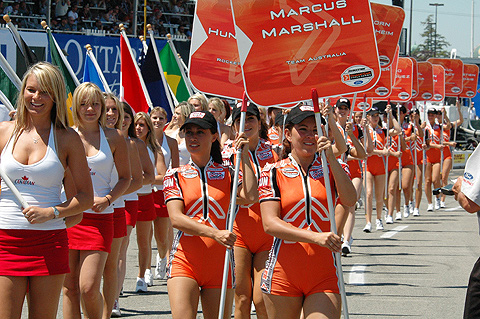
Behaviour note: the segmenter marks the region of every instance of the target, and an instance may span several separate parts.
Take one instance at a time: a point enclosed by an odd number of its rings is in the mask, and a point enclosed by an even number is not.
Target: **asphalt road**
[[[476,215],[471,215],[462,210],[452,197],[447,197],[447,208],[433,212],[426,212],[426,201],[424,197],[421,206],[421,216],[405,219],[392,225],[385,225],[385,231],[373,231],[369,234],[362,231],[365,222],[363,208],[357,209],[352,254],[342,259],[346,291],[350,318],[461,318],[469,273],[480,253],[480,245]],[[137,265],[137,250],[135,240],[134,232],[128,254],[128,269],[124,287],[124,295],[119,299],[123,318],[171,318],[170,310],[165,280],[157,280],[147,293],[139,294],[134,293]],[[453,170],[450,178],[458,176],[463,170]],[[63,318],[60,306],[58,318]],[[200,308],[197,318],[203,318]],[[21,318],[28,318],[25,310]]]

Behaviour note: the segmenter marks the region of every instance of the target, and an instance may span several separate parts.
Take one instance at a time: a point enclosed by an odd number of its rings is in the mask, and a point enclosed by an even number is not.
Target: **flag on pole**
[[[67,96],[67,111],[68,125],[73,127],[73,117],[72,108],[73,94],[76,87],[80,84],[74,73],[71,67],[52,34],[50,29],[47,25],[46,27],[49,44],[50,56],[52,64],[57,66],[60,70],[64,77],[65,81]]]
[[[95,58],[92,53],[90,45],[87,45],[87,51],[85,61],[83,77],[83,82],[90,82],[96,84],[102,91],[107,93],[111,92],[111,91],[105,79],[101,70],[96,62]]]
[[[166,79],[174,94],[176,98],[179,102],[187,101],[190,95],[176,59],[174,54],[169,45],[167,44],[160,52],[160,58]]]
[[[34,64],[38,62],[38,59],[35,53],[29,47],[25,42],[18,32],[17,30],[11,21],[8,15],[7,14],[4,18],[4,19],[7,23],[7,27],[11,33],[16,44],[24,58],[27,70],[29,66]]]
[[[141,77],[139,68],[135,61],[130,48],[128,40],[124,31],[122,29],[120,39],[121,63],[120,86],[120,100],[128,103],[135,112],[148,112],[152,105],[142,77]]]
[[[0,90],[6,97],[10,102],[13,106],[14,104],[15,106],[17,97],[18,91],[17,87],[15,85],[10,79],[1,67],[0,69]]]
[[[141,73],[144,80],[153,105],[163,107],[167,112],[168,119],[171,119],[172,115],[172,111],[170,106],[165,87],[164,87],[162,79],[157,62],[156,55],[157,54],[153,46],[153,41],[150,41],[149,45],[141,66],[140,67]]]

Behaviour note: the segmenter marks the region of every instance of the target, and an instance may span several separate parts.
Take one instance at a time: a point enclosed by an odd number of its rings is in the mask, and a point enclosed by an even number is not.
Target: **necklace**
[[[38,144],[38,142],[40,138],[41,137],[36,138],[32,137],[34,144]]]

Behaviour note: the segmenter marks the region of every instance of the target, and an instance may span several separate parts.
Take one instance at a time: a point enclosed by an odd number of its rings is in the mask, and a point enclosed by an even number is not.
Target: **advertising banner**
[[[194,20],[190,54],[189,77],[192,83],[196,89],[202,92],[229,98],[242,99],[244,88],[236,40],[231,8],[230,1],[206,0],[197,0]]]
[[[412,61],[413,66],[412,79],[412,99],[416,99],[419,94],[418,72],[418,67],[417,62],[415,58],[410,58]]]
[[[355,100],[355,102],[353,110],[355,112],[363,112],[363,111],[365,107],[365,112],[366,111],[370,110],[373,104],[373,100],[372,98],[368,98],[364,99],[363,95],[365,95],[363,93],[359,94],[358,94]],[[354,100],[353,96],[338,96],[329,98],[330,100],[330,104],[333,105],[342,97],[348,98],[349,99],[351,104],[353,105],[354,101]]]
[[[249,98],[258,105],[270,105],[291,103],[311,99],[311,88],[316,88],[320,97],[324,97],[366,91],[375,85],[380,75],[380,68],[369,0],[358,0],[354,2],[343,0],[317,3],[295,0],[232,0],[231,2],[244,83]]]
[[[459,59],[435,58],[431,58],[427,60],[427,61],[433,64],[437,64],[442,65],[445,71],[445,96],[457,97],[462,92],[463,88],[463,62]]]
[[[464,64],[463,79],[463,89],[461,94],[460,95],[461,98],[471,98],[475,97],[477,90],[479,72],[479,68],[477,65],[473,64]]]
[[[400,102],[404,102],[409,100],[412,96],[413,76],[413,63],[411,59],[406,57],[399,57],[395,75],[395,80],[390,97],[392,101]]]
[[[417,100],[426,101],[430,101],[433,97],[434,88],[433,79],[433,65],[428,62],[417,62],[418,74],[418,81],[419,91],[418,95]]]
[[[433,64],[433,72],[434,92],[432,100],[433,101],[438,102],[442,102],[445,98],[445,70],[443,66],[438,64]]]

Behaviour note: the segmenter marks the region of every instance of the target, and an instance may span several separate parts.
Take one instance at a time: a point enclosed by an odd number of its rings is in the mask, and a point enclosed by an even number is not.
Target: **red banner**
[[[375,3],[371,3],[372,15],[377,43],[380,65],[382,69],[390,66],[393,61],[396,52],[398,41],[400,37],[405,16],[404,10],[397,6],[386,5]]]
[[[196,5],[194,22],[190,54],[189,73],[189,77],[192,83],[199,91],[219,96],[238,99],[242,98],[244,90],[243,81],[231,9],[230,1],[206,0],[198,0]]]
[[[409,58],[403,57],[399,57],[395,75],[395,82],[392,88],[392,92],[389,98],[393,101],[401,102],[408,101],[412,97],[413,75],[413,61]]]
[[[413,79],[412,86],[412,99],[416,99],[419,94],[419,90],[418,71],[418,67],[417,62],[415,58],[410,58],[412,61],[413,66],[412,81]]]
[[[236,31],[237,41],[245,86],[249,98],[256,103],[263,106],[289,103],[311,99],[311,88],[316,88],[321,97],[359,92],[370,89],[377,81],[380,75],[380,68],[369,0],[359,0],[350,3],[344,0],[332,2],[312,3],[301,0],[231,0]]]
[[[463,89],[463,62],[458,59],[435,58],[431,58],[427,61],[433,64],[438,64],[443,66],[445,70],[445,95],[457,97],[461,93]]]
[[[434,92],[432,100],[432,101],[441,102],[445,99],[445,70],[443,66],[438,64],[433,64],[433,72]]]
[[[418,74],[418,81],[419,91],[417,100],[430,101],[433,97],[434,90],[433,77],[433,65],[428,62],[417,62]]]
[[[464,68],[463,75],[464,73],[463,82],[463,90],[461,94],[460,93],[460,97],[465,98],[471,98],[475,97],[477,90],[479,72],[479,68],[477,65],[473,64],[464,64]]]

